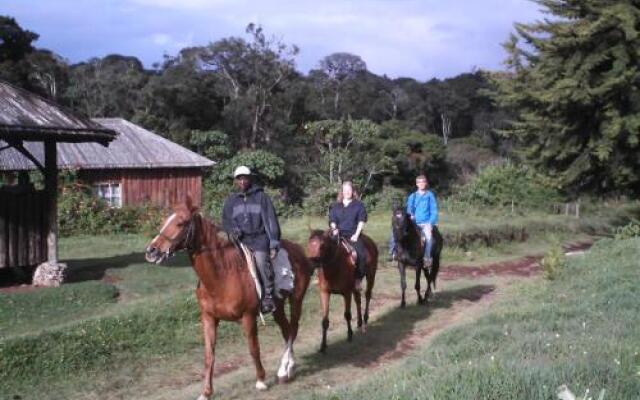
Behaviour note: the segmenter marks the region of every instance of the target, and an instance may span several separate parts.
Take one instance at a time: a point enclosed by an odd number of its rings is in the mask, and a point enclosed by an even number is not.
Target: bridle
[[[164,239],[170,243],[170,247],[166,252],[168,256],[172,256],[177,251],[185,249],[191,253],[193,253],[201,249],[196,249],[195,237],[196,227],[196,217],[200,217],[200,214],[195,214],[188,220],[186,228],[182,229],[176,236],[172,238],[167,235],[161,230],[158,235],[160,237]]]
[[[333,257],[328,257],[327,258],[328,254],[316,258],[316,260],[314,268],[322,267],[320,266],[325,265],[330,265],[334,264],[337,260],[342,238],[339,233],[338,235],[335,235],[335,240],[333,236],[319,235],[315,237],[318,241],[319,239],[322,243],[327,240],[335,242],[335,247],[333,253]]]

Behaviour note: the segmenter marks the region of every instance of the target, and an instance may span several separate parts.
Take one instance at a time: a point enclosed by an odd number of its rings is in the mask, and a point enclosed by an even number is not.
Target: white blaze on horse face
[[[167,220],[163,226],[160,230],[158,235],[156,235],[152,241],[152,243],[156,242],[164,232],[164,231],[170,224],[176,216],[176,215],[174,212]]]

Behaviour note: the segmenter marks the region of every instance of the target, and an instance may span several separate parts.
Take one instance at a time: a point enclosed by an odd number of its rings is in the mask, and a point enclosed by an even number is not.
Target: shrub
[[[476,205],[493,206],[504,206],[515,205],[530,208],[547,207],[560,198],[558,191],[546,184],[541,177],[525,167],[516,166],[510,163],[502,165],[489,166],[485,168],[470,182],[459,189],[457,196],[462,201]]]
[[[78,234],[88,234],[93,235],[119,233],[141,233],[150,234],[159,228],[165,213],[161,208],[152,206],[112,208],[106,202],[92,194],[90,188],[76,182],[66,182],[63,186],[59,197],[58,208],[58,220],[60,233],[63,237]]]
[[[636,237],[640,237],[640,221],[636,220],[633,220],[626,225],[617,228],[615,234],[615,240],[623,240],[632,238]]]
[[[556,279],[563,269],[566,267],[567,263],[566,257],[563,249],[560,244],[557,244],[551,248],[551,249],[545,256],[541,261],[544,277],[547,279],[552,280]]]
[[[389,186],[385,186],[381,191],[364,196],[362,200],[369,212],[374,211],[391,211],[397,203],[401,205],[406,203],[407,194],[404,190]]]
[[[330,205],[336,201],[338,187],[321,187],[310,192],[305,198],[303,202],[303,209],[305,214],[320,216],[320,215],[324,216],[328,215]]]

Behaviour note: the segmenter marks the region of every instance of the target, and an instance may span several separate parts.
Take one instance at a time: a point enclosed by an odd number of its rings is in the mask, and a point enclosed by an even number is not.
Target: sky
[[[14,16],[21,26],[41,35],[35,46],[52,50],[74,63],[111,54],[137,56],[149,68],[155,62],[161,62],[164,54],[175,55],[184,47],[205,45],[225,37],[238,36],[246,38],[245,27],[252,22],[262,25],[266,34],[300,47],[301,51],[296,58],[297,69],[305,73],[316,67],[322,57],[335,52],[347,52],[359,55],[366,63],[369,70],[377,74],[392,77],[410,77],[423,81],[454,76],[478,68],[493,70],[504,69],[505,52],[501,46],[512,31],[514,22],[531,22],[543,18],[538,5],[527,0],[277,0],[0,0],[0,15]]]

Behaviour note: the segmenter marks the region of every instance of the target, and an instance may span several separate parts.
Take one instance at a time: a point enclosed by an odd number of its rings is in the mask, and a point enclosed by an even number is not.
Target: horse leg
[[[406,282],[406,265],[403,263],[399,262],[398,266],[399,266],[400,277],[401,293],[401,303],[400,307],[405,309],[406,304],[405,297],[405,293],[407,285]]]
[[[353,332],[351,324],[352,315],[351,312],[351,306],[352,294],[351,292],[347,293],[349,294],[343,295],[344,303],[344,317],[347,323],[348,332],[348,336],[347,338],[349,342],[351,342],[353,338]]]
[[[202,312],[201,320],[202,319],[205,347],[205,357],[204,380],[204,386],[202,394],[198,398],[198,400],[206,400],[210,399],[213,393],[213,387],[212,382],[215,358],[215,350],[217,331],[219,320],[204,312]]]
[[[363,329],[362,306],[361,302],[362,298],[362,296],[361,292],[355,291],[353,294],[355,302],[356,307],[357,319],[357,326],[360,331],[364,333],[366,332]]]
[[[417,295],[418,298],[417,303],[419,304],[423,304],[423,299],[421,295],[421,287],[420,282],[422,270],[422,266],[417,264],[416,269],[416,279],[415,288]]]
[[[268,388],[265,382],[265,371],[261,362],[257,328],[257,323],[255,315],[245,314],[242,318],[242,324],[246,337],[247,337],[250,353],[253,359],[256,370],[256,389],[261,390],[265,390]]]
[[[369,316],[369,309],[372,292],[375,281],[375,271],[367,278],[367,287],[365,293],[365,304],[364,319],[363,332],[367,333],[366,332],[368,324]]]
[[[296,363],[295,362],[293,344],[297,337],[299,326],[299,322],[301,315],[304,292],[302,295],[298,297],[294,297],[290,298],[290,317],[289,324],[290,328],[289,333],[289,338],[287,342],[288,350],[288,360],[286,368],[287,380],[293,379],[295,372]]]
[[[320,350],[321,353],[325,353],[327,348],[327,333],[329,326],[329,309],[330,293],[327,291],[321,291],[321,298],[322,316],[323,314],[322,323],[322,340]]]
[[[288,373],[290,360],[292,357],[292,343],[290,323],[285,314],[284,309],[284,302],[281,302],[273,313],[274,319],[280,328],[282,334],[285,342],[285,347],[279,366],[277,374],[278,382],[281,383],[286,383],[288,380]]]

